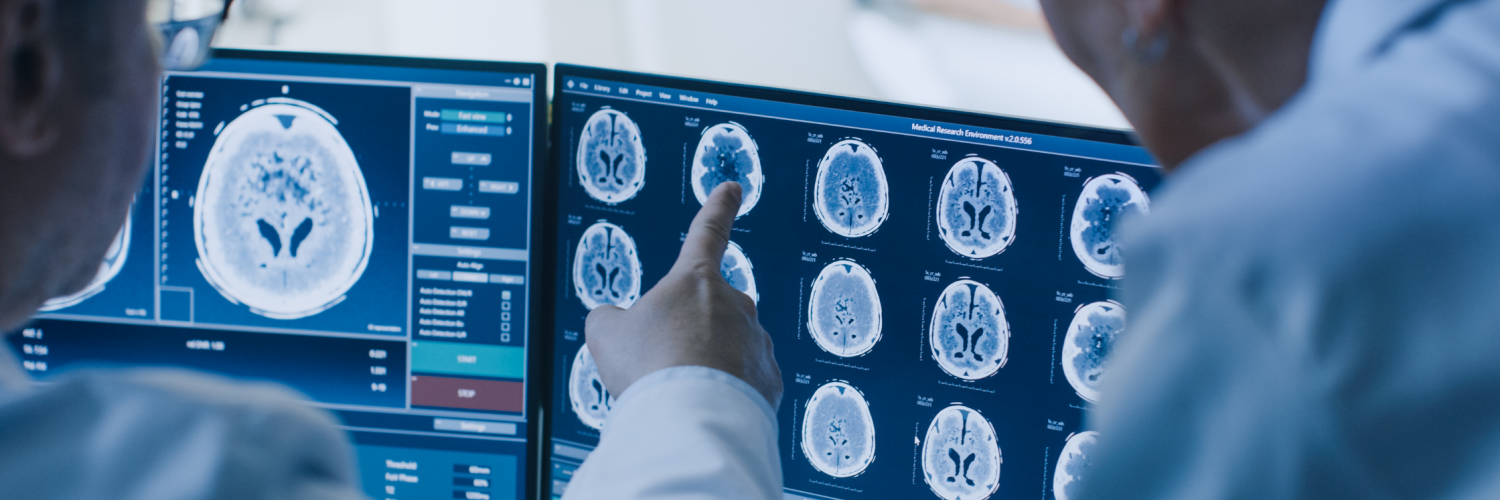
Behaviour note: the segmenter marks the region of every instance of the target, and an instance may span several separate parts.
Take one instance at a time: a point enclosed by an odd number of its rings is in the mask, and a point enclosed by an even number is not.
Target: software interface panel
[[[29,371],[39,378],[86,366],[171,365],[288,384],[337,414],[356,445],[364,491],[376,499],[517,499],[523,495],[528,421],[526,384],[531,266],[533,161],[539,121],[536,97],[545,74],[540,64],[481,70],[279,60],[230,56],[196,72],[169,73],[162,84],[159,147],[151,174],[93,285],[76,295],[50,301],[37,321],[9,338]]]
[[[721,269],[727,281],[757,301],[761,323],[774,340],[786,387],[779,417],[781,459],[789,498],[1068,498],[1086,468],[1096,435],[1082,426],[1107,369],[1103,359],[1126,326],[1126,310],[1108,297],[1124,273],[1113,223],[1145,214],[1160,173],[1145,150],[1124,144],[1123,135],[841,100],[813,99],[799,95],[560,66],[554,102],[558,182],[556,293],[551,493],[560,496],[578,465],[597,443],[614,399],[603,388],[583,335],[587,311],[604,303],[628,308],[670,269],[692,218],[714,186],[729,179],[744,185],[744,198]]]

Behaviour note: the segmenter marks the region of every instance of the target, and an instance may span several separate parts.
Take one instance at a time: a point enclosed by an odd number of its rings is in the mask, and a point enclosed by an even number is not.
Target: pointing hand
[[[605,304],[594,309],[586,320],[586,341],[598,367],[601,379],[610,393],[620,395],[639,378],[661,369],[678,366],[701,366],[718,369],[742,379],[762,394],[774,409],[779,406],[783,388],[770,337],[759,323],[753,299],[731,286],[721,275],[720,266],[742,198],[741,185],[726,181],[713,191],[692,223],[678,259],[667,275],[628,310]]]

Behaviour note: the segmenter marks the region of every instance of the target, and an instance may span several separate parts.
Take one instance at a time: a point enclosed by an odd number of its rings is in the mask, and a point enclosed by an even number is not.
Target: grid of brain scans
[[[788,499],[935,498],[947,499],[1071,498],[1098,436],[1084,425],[1107,374],[1107,355],[1118,336],[1126,335],[1126,309],[1109,298],[1126,271],[1115,231],[1119,220],[1145,216],[1160,172],[1145,150],[1127,144],[1123,134],[560,65],[553,108],[557,150],[555,316],[551,494],[561,496],[574,470],[597,443],[615,396],[605,391],[585,344],[584,320],[590,309],[605,303],[628,308],[671,268],[691,218],[715,185],[739,181],[745,194],[721,270],[726,280],[758,301],[761,324],[774,336],[786,394],[778,413],[785,486]]]
[[[527,392],[532,262],[534,165],[545,155],[540,106],[545,70],[541,65],[461,63],[226,51],[199,72],[169,72],[162,81],[160,139],[148,178],[92,283],[77,293],[49,301],[33,323],[7,339],[38,379],[93,366],[167,365],[289,385],[336,414],[354,442],[366,495],[384,499],[451,498],[518,499],[524,496],[530,419]],[[614,286],[640,288],[639,265],[633,274],[607,277]],[[623,232],[604,230],[593,244],[623,246]],[[602,418],[609,406],[602,400],[593,411]]]

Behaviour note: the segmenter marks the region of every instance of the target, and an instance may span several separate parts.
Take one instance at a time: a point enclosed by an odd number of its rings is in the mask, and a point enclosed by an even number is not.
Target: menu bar
[[[1133,146],[923,120],[917,120],[895,116],[690,91],[594,79],[562,77],[563,93],[614,98],[749,115],[917,136],[992,146],[1155,167],[1157,163],[1144,148]]]

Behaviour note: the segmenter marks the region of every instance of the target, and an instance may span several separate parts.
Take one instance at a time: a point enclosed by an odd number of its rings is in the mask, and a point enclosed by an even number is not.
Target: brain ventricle
[[[937,215],[939,234],[949,248],[960,255],[977,259],[990,257],[1004,251],[1011,243],[1014,237],[1017,208],[1009,177],[993,162],[980,158],[966,158],[953,166],[945,178],[938,198]]]
[[[639,127],[625,114],[617,110],[605,108],[598,111],[587,121],[581,134],[577,158],[578,179],[590,196],[599,201],[611,204],[617,204],[634,198],[643,185],[646,159]]]

